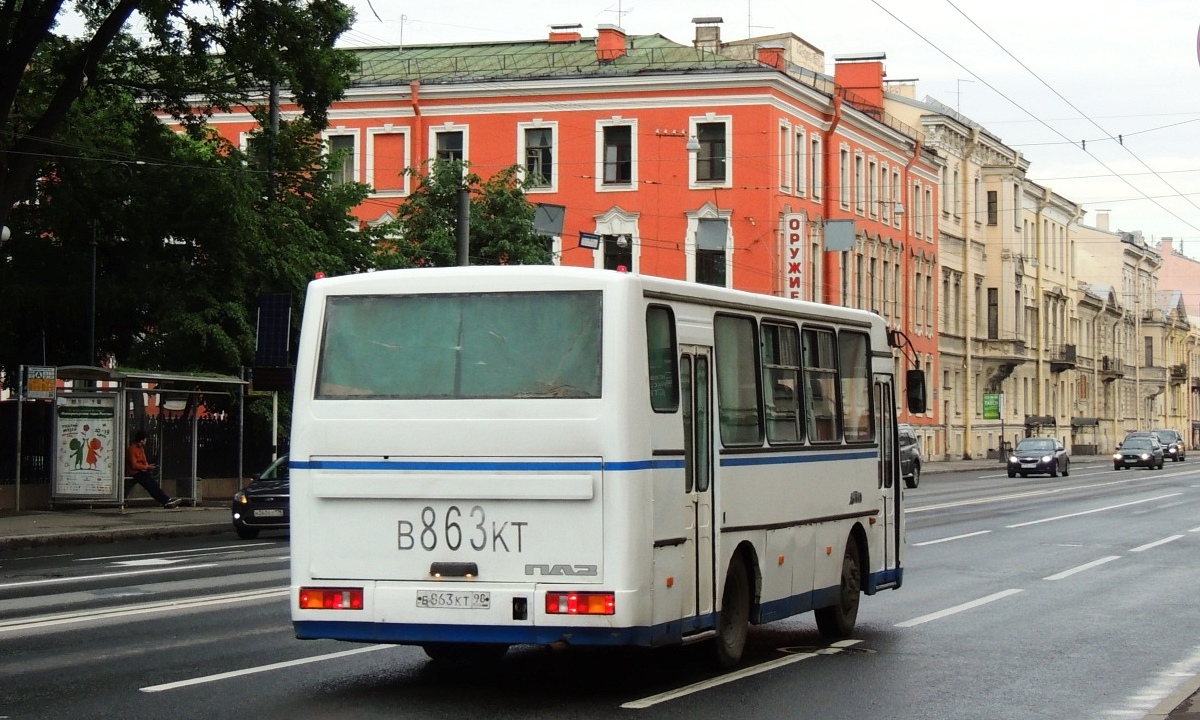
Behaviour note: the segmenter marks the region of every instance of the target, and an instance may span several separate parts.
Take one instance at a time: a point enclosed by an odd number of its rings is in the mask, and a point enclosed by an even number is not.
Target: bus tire
[[[819,632],[827,639],[839,639],[848,637],[853,631],[856,621],[862,585],[859,548],[857,540],[852,534],[848,539],[843,560],[836,604],[816,609],[814,613]]]
[[[448,666],[480,666],[498,663],[508,651],[509,646],[505,644],[481,643],[447,643],[427,643],[421,646],[427,656],[436,664]]]
[[[720,667],[727,668],[736,666],[740,661],[744,651],[748,632],[751,599],[748,573],[741,555],[736,552],[730,563],[725,581],[714,641],[716,660]]]

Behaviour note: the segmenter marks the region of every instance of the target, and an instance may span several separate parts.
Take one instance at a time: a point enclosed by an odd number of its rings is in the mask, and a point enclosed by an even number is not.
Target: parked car
[[[1056,477],[1060,472],[1064,477],[1069,475],[1070,460],[1063,444],[1053,437],[1029,437],[1020,441],[1007,460],[1007,476],[1012,478],[1019,474],[1023,477],[1033,474],[1047,474],[1051,477]]]
[[[1181,434],[1177,430],[1171,429],[1155,429],[1151,431],[1159,440],[1164,447],[1165,456],[1175,462],[1184,461],[1186,456],[1186,449],[1184,440]]]
[[[921,459],[919,441],[914,428],[908,424],[899,424],[898,429],[900,462],[901,466],[901,473],[907,488],[915,488],[919,486],[921,471]]]
[[[234,495],[232,505],[232,522],[239,537],[243,539],[256,539],[262,530],[288,530],[290,518],[289,507],[289,481],[288,460],[285,455],[274,461],[247,486]]]
[[[1165,464],[1163,447],[1154,435],[1147,436],[1130,434],[1134,437],[1127,436],[1113,457],[1115,471],[1130,467],[1162,468]]]

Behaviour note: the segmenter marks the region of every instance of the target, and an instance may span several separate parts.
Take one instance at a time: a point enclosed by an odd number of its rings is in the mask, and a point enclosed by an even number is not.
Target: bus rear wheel
[[[816,609],[814,613],[819,632],[827,639],[838,639],[848,637],[853,631],[856,621],[862,584],[858,542],[854,537],[849,536],[844,554],[836,604]]]
[[[736,553],[731,561],[725,582],[714,641],[716,662],[723,668],[735,667],[740,661],[745,647],[748,631],[751,598],[748,573],[741,555]]]
[[[498,663],[508,651],[509,646],[505,644],[477,643],[427,643],[421,646],[427,656],[435,663],[450,666],[477,666]]]

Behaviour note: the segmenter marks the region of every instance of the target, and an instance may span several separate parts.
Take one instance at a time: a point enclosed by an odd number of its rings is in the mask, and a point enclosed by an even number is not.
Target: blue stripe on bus
[[[530,472],[571,471],[593,472],[598,471],[623,472],[659,469],[680,469],[685,466],[682,458],[599,462],[595,461],[430,461],[390,460],[329,460],[291,461],[291,467],[296,470],[389,471],[491,472],[518,471]],[[781,465],[848,460],[872,459],[878,457],[875,451],[855,451],[851,452],[788,454],[769,454],[722,458],[719,464],[723,467]]]

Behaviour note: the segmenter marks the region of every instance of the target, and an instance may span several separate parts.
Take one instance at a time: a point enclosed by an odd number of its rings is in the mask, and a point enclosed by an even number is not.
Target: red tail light
[[[299,609],[334,610],[363,610],[363,588],[319,588],[301,587],[299,595]]]
[[[610,615],[615,614],[615,595],[611,593],[579,592],[551,592],[546,594],[545,610],[547,614]]]

